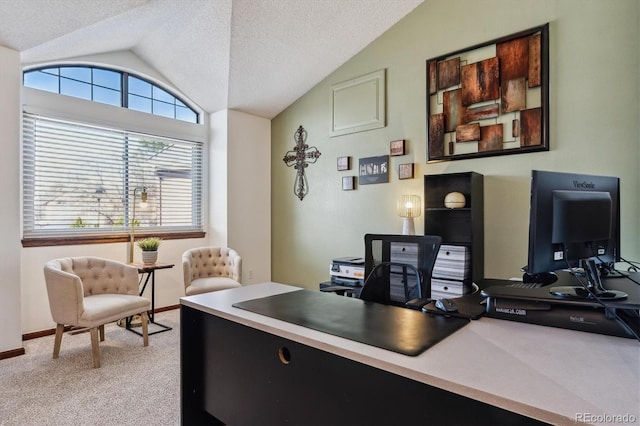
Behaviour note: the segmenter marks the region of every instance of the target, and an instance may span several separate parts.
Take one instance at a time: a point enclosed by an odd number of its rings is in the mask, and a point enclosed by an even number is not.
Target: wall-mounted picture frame
[[[331,96],[331,107],[332,111],[330,137],[332,137],[386,127],[386,108],[385,103],[386,95],[385,68],[377,71],[333,85]]]
[[[405,141],[406,140],[403,139],[399,140],[395,140],[390,142],[390,155],[393,156],[398,156],[405,155]]]
[[[427,99],[427,162],[454,160],[549,150],[549,24],[540,26],[444,55],[426,61]]]
[[[359,177],[358,181],[360,185],[384,183],[388,183],[389,179],[389,156],[387,155],[374,157],[362,158],[359,159]]]
[[[404,179],[412,179],[414,176],[414,163],[405,163],[399,165],[399,179],[403,180]]]
[[[342,177],[342,190],[345,191],[354,190],[355,188],[355,176],[344,176],[346,177]]]
[[[351,157],[347,156],[343,156],[341,157],[337,157],[337,170],[340,171],[350,170],[351,168]]]

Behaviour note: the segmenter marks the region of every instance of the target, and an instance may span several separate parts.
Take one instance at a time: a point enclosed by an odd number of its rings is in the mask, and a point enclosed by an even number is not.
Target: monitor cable
[[[636,340],[640,342],[640,335],[623,320],[619,315],[616,308],[608,306],[602,299],[598,297],[588,284],[583,281],[579,276],[579,274],[576,269],[571,266],[567,259],[567,264],[572,276],[576,279],[583,288],[588,292],[591,297],[601,305],[605,312],[605,316],[609,317],[611,314],[615,320],[628,332],[633,336],[634,336]],[[637,321],[638,314],[636,310],[630,310],[634,312]],[[566,258],[566,252],[565,254],[565,260]]]
[[[640,262],[627,260],[623,258],[620,255],[620,260],[628,264],[629,266],[627,269],[628,272],[640,272]],[[636,284],[640,285],[638,281],[631,279]]]
[[[632,261],[628,260],[625,259],[620,256],[621,261],[625,262],[630,265],[629,269],[631,273],[632,272],[640,272],[640,270],[638,269],[640,266],[640,262],[636,261]]]
[[[603,271],[606,273],[607,278],[626,278],[631,281],[637,285],[640,285],[640,282],[639,282],[633,278],[627,273],[620,271],[615,268],[615,263],[613,262],[609,264],[602,259],[598,255],[594,255],[601,263]],[[636,264],[640,265],[640,262],[629,261],[619,256],[620,260],[630,265],[626,272],[639,272],[638,267]],[[592,249],[593,252],[593,246]]]

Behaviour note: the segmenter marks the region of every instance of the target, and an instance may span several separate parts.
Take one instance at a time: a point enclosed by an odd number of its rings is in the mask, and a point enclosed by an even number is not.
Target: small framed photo
[[[395,140],[390,142],[390,155],[392,156],[396,156],[405,155],[405,140],[403,139],[401,140]]]
[[[355,188],[355,176],[344,176],[346,177],[342,177],[342,189],[343,191],[354,190]]]
[[[351,157],[347,156],[337,157],[337,170],[340,171],[350,170],[351,168]]]
[[[414,176],[414,164],[412,163],[407,163],[403,164],[399,164],[399,179],[412,179]]]

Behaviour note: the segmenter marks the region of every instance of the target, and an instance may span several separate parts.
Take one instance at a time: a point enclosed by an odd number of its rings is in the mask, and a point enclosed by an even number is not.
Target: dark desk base
[[[535,420],[465,397],[261,331],[181,305],[181,423],[185,425],[196,424],[333,424],[394,424],[439,424],[517,425],[544,424]]]

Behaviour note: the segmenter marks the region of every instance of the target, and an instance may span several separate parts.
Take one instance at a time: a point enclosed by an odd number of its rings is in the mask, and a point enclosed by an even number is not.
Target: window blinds
[[[202,163],[203,151],[201,143],[174,139],[95,126],[45,117],[24,112],[23,118],[23,237],[40,237],[125,233],[133,226],[141,230],[179,231],[202,231]],[[144,186],[148,195],[146,203],[142,203],[140,195]]]

